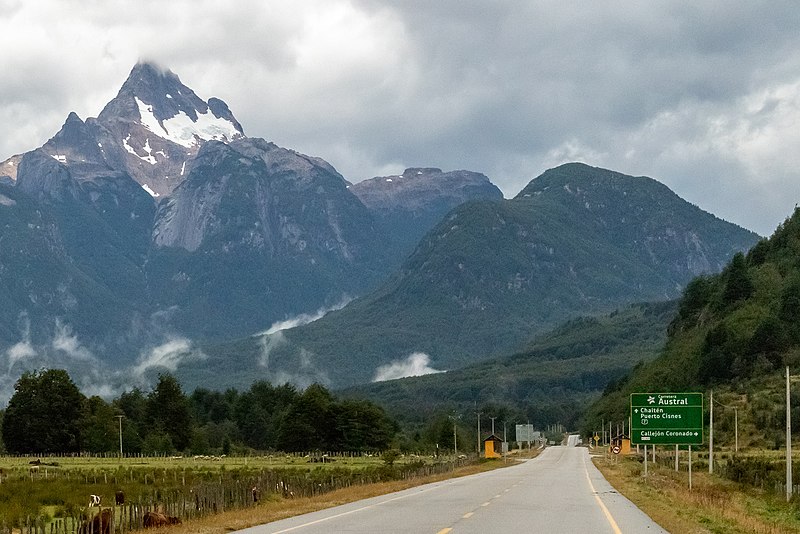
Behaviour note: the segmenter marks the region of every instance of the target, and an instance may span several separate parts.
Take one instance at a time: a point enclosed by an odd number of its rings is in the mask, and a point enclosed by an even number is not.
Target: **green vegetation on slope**
[[[683,285],[702,272],[718,272],[737,251],[745,250],[757,241],[757,235],[718,219],[688,203],[651,178],[629,176],[574,163],[548,171],[534,180],[515,200],[468,203],[454,210],[420,242],[399,273],[375,292],[311,324],[285,332],[285,343],[270,355],[271,369],[302,375],[305,361],[322,370],[335,388],[371,381],[379,367],[417,352],[427,353],[436,369],[455,369],[487,358],[507,354],[532,335],[543,332],[574,316],[607,312],[632,302],[664,300],[678,297]]]
[[[796,369],[800,363],[800,210],[775,231],[771,238],[760,241],[746,255],[737,254],[719,275],[696,278],[686,287],[674,321],[670,324],[668,341],[662,354],[654,361],[637,369],[630,376],[611,385],[604,396],[591,410],[587,420],[592,428],[599,427],[599,420],[626,420],[630,392],[658,391],[713,390],[722,405],[738,406],[743,431],[752,445],[777,447],[784,422],[781,377],[785,365]],[[800,413],[793,409],[791,418],[800,420]]]
[[[516,353],[445,373],[375,383],[344,390],[342,394],[366,397],[385,407],[392,416],[413,426],[421,424],[433,414],[454,411],[461,412],[466,419],[478,408],[485,413],[492,411],[508,415],[506,419],[519,423],[529,421],[539,429],[556,422],[574,427],[587,405],[597,398],[608,382],[620,378],[640,362],[651,360],[660,350],[666,338],[666,328],[676,309],[676,302],[635,304],[606,316],[578,318],[536,338]]]

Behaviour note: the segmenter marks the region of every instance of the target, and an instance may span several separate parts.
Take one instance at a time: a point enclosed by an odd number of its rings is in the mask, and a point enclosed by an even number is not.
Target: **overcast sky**
[[[248,135],[326,159],[351,181],[400,172],[411,165],[482,171],[510,197],[541,172],[566,161],[576,161],[661,180],[682,197],[723,218],[768,236],[791,212],[800,198],[800,5],[796,0],[744,1],[647,1],[363,0],[135,0],[0,0],[0,159],[41,146],[74,110],[84,119],[96,115],[115,94],[138,59],[152,60],[173,71],[204,100],[214,95],[226,101]]]

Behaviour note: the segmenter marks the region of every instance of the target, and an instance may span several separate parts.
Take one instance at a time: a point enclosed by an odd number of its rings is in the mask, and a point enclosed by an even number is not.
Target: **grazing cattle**
[[[281,480],[276,486],[276,493],[281,493],[285,498],[289,497],[293,497],[294,495],[293,491],[291,491],[288,485]]]
[[[115,504],[118,505],[124,505],[125,503],[125,496],[123,491],[116,491],[115,496]]]
[[[103,509],[96,515],[90,519],[82,522],[78,529],[78,534],[110,534],[111,529],[112,515],[111,509]]]
[[[154,512],[146,512],[143,517],[143,524],[144,528],[152,528],[170,525],[181,524],[181,520],[179,518],[172,516],[166,516],[165,514]]]
[[[88,506],[91,507],[97,507],[101,506],[101,496],[97,495],[91,494]]]

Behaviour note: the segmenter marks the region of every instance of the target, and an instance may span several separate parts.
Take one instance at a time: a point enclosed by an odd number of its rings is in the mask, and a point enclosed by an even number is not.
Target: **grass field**
[[[113,505],[116,491],[124,491],[126,507],[115,508],[115,516],[125,521],[128,530],[140,525],[143,511],[156,510],[188,520],[217,515],[227,510],[245,510],[262,504],[315,498],[339,490],[393,481],[401,482],[428,476],[445,474],[469,462],[452,457],[401,456],[390,466],[379,456],[280,455],[214,458],[210,457],[112,458],[77,457],[0,457],[0,527],[38,523],[48,529],[53,525],[56,530],[71,531],[86,510],[90,494],[100,495],[104,505]]]
[[[613,486],[669,532],[699,534],[711,533],[728,534],[758,533],[763,534],[800,533],[800,506],[795,502],[787,503],[779,494],[735,483],[715,475],[709,475],[706,462],[699,461],[693,470],[691,492],[688,487],[688,473],[684,464],[678,473],[671,467],[650,462],[648,468],[648,477],[644,477],[643,465],[638,458],[605,456],[600,451],[601,456],[595,457],[594,462]]]

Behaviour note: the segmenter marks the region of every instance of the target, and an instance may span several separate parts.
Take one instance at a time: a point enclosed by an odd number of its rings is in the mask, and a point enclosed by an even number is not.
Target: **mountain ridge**
[[[574,316],[609,311],[631,302],[676,298],[685,284],[706,269],[714,273],[735,253],[749,248],[759,236],[702,212],[652,180],[621,175],[628,187],[659,191],[657,204],[648,203],[636,214],[629,213],[624,195],[611,192],[598,209],[589,209],[566,192],[564,179],[549,192],[501,201],[470,201],[454,209],[422,239],[400,270],[374,291],[312,323],[235,345],[244,362],[268,361],[271,375],[294,378],[298,383],[322,381],[337,388],[372,380],[381,366],[404,361],[417,352],[429,355],[431,367],[442,370],[453,369],[512,349],[518,342]],[[570,165],[555,170],[589,172],[602,182],[612,172],[583,165]]]
[[[13,373],[26,366],[85,365],[87,380],[116,375],[117,366],[138,372],[157,363],[172,368],[179,359],[203,360],[197,344],[249,335],[293,315],[334,307],[376,286],[402,261],[402,255],[376,222],[376,216],[348,188],[349,182],[325,160],[248,136],[225,103],[218,98],[201,99],[171,71],[143,62],[135,66],[115,97],[96,116],[84,120],[71,111],[59,130],[40,147],[0,162],[0,218],[4,223],[0,270],[9,298],[0,303],[0,359],[6,359],[8,373],[0,379],[6,390],[14,380]],[[415,232],[425,231],[433,216]]]

